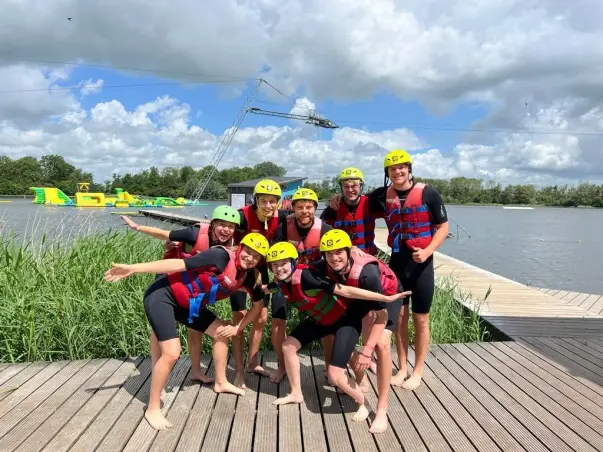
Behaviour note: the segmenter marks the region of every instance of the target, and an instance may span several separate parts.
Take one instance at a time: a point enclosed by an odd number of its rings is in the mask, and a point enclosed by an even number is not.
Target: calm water
[[[532,210],[507,210],[500,207],[464,206],[449,206],[450,230],[456,237],[446,240],[440,251],[459,259],[520,282],[537,286],[603,294],[603,267],[601,263],[603,251],[603,238],[595,231],[603,225],[603,210],[540,208]],[[5,232],[12,229],[27,237],[46,231],[48,235],[70,236],[102,229],[124,227],[118,215],[110,215],[111,211],[137,211],[137,209],[92,209],[64,207],[50,207],[33,205],[30,200],[14,200],[8,204],[0,204],[0,224]],[[191,216],[209,216],[218,203],[210,202],[208,206],[164,210]],[[169,228],[175,226],[143,217],[136,217],[135,221],[144,224]]]

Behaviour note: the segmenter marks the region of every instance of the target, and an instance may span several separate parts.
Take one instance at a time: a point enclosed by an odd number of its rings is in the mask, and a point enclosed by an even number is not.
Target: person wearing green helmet
[[[220,205],[213,210],[211,222],[207,223],[203,222],[187,228],[168,230],[149,226],[139,225],[126,215],[120,217],[130,229],[137,231],[158,239],[166,241],[163,259],[185,259],[206,250],[215,245],[234,246],[234,232],[240,224],[240,215],[238,211],[227,205]],[[200,362],[203,340],[203,333],[188,327],[188,344],[191,363],[191,378],[208,384],[214,381],[209,377],[202,371]]]

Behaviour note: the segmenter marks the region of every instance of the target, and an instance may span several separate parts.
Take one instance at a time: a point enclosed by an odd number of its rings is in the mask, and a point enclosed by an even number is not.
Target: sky
[[[92,172],[97,183],[111,178],[112,174],[188,165],[198,169],[212,162],[220,145],[242,114],[242,121],[220,162],[219,169],[270,161],[286,167],[288,176],[304,176],[313,181],[332,177],[348,165],[362,169],[369,184],[382,184],[384,154],[400,147],[412,153],[414,175],[434,178],[475,177],[500,183],[531,183],[537,186],[586,182],[603,183],[603,79],[600,74],[603,67],[603,3],[596,0],[473,0],[458,3],[445,0],[240,0],[75,1],[45,2],[30,0],[8,0],[0,16],[0,154],[13,158],[58,154],[77,167]],[[244,106],[303,116],[317,114],[334,122],[339,128],[325,130],[298,120],[246,112]]]

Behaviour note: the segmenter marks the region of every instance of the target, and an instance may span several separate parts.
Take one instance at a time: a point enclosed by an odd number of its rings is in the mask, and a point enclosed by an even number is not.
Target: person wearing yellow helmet
[[[405,300],[396,331],[396,345],[398,353],[399,371],[392,379],[392,384],[411,390],[415,389],[421,382],[424,363],[429,347],[429,313],[434,292],[435,275],[432,255],[448,236],[448,220],[444,202],[435,187],[414,181],[412,171],[413,160],[409,153],[399,148],[388,153],[384,159],[384,186],[376,189],[368,195],[371,203],[372,213],[385,217],[388,228],[388,245],[391,249],[390,267],[394,270],[404,287],[412,291],[411,301],[415,331],[415,364],[412,375],[408,376],[407,365],[409,302]]]
[[[268,241],[272,241],[280,224],[285,222],[288,212],[278,209],[278,204],[282,197],[282,191],[280,186],[276,181],[269,179],[261,179],[255,185],[253,194],[254,204],[239,209],[240,215],[240,225],[234,239],[240,239],[244,234],[252,232],[259,233],[266,237]],[[270,372],[266,370],[259,362],[259,348],[268,317],[267,307],[270,302],[270,296],[267,295],[264,300],[264,308],[260,316],[254,321],[250,334],[247,364],[247,371],[256,373],[265,376],[271,376]],[[243,336],[237,336],[233,341],[233,352],[236,372],[235,385],[245,388],[245,382],[243,358],[244,340]],[[243,318],[247,311],[246,294],[239,292],[230,297],[233,319],[236,323]],[[266,284],[268,280],[267,267],[263,263],[258,268],[262,275],[262,279]],[[279,307],[272,305],[272,313],[278,315],[275,310]]]
[[[325,208],[321,215],[321,219],[334,228],[343,230],[350,235],[353,244],[371,255],[376,255],[377,249],[374,243],[374,237],[375,219],[372,214],[367,196],[362,193],[364,189],[364,174],[358,169],[351,166],[342,170],[338,176],[338,182],[342,194],[335,197],[335,201]]]
[[[363,345],[355,366],[357,383],[368,385],[364,372],[370,365],[374,351],[377,356],[378,401],[375,418],[370,427],[370,433],[383,433],[387,428],[388,393],[392,372],[392,366],[390,344],[402,306],[402,299],[411,293],[405,292],[394,272],[383,262],[377,258],[352,245],[351,238],[342,230],[330,230],[321,240],[320,248],[326,258],[316,266],[317,270],[324,270],[328,278],[338,283],[353,287],[359,287],[380,294],[390,295],[399,294],[397,301],[385,305],[382,310],[375,309],[375,304],[364,303],[356,305],[359,317],[363,320],[373,311],[375,317],[374,322],[362,330]]]
[[[237,248],[218,246],[184,259],[169,259],[137,264],[114,264],[105,274],[105,282],[115,282],[137,273],[150,273],[161,274],[146,291],[143,302],[147,318],[153,331],[151,349],[153,365],[150,398],[145,417],[153,429],[162,430],[172,427],[160,411],[160,397],[169,375],[180,355],[181,347],[176,322],[209,335],[213,338],[213,360],[215,372],[214,391],[245,395],[244,391],[226,380],[226,368],[229,338],[238,334],[261,313],[263,292],[254,268],[266,257],[269,246],[268,242],[262,235],[253,233],[245,236]],[[228,297],[237,290],[245,290],[252,296],[253,308],[238,322],[233,325],[218,318],[209,308],[217,301]]]
[[[155,227],[140,225],[126,215],[119,216],[130,229],[147,235],[151,237],[165,241],[165,251],[162,259],[168,259],[172,258],[183,259],[204,251],[215,245],[233,246],[234,240],[234,233],[240,222],[240,213],[228,205],[220,205],[215,208],[212,214],[211,222],[202,222],[186,228],[171,230],[167,230]],[[189,354],[191,363],[191,378],[207,384],[213,383],[213,379],[204,373],[201,368],[201,356],[204,334],[191,328],[187,328]]]
[[[353,417],[354,421],[363,422],[370,414],[364,403],[364,394],[353,380],[348,380],[345,371],[361,331],[363,310],[374,309],[384,312],[382,303],[390,303],[398,301],[407,294],[395,290],[387,295],[364,289],[360,287],[370,274],[359,267],[355,267],[361,274],[358,278],[363,281],[358,284],[343,284],[325,277],[327,266],[311,266],[298,262],[299,254],[294,245],[287,242],[278,242],[269,249],[267,259],[273,273],[275,282],[268,285],[267,290],[282,292],[293,307],[306,314],[307,318],[298,324],[288,336],[283,345],[287,373],[291,387],[291,393],[272,402],[277,405],[303,402],[303,395],[301,391],[299,358],[297,354],[300,348],[329,335],[335,336],[332,358],[327,367],[328,375],[337,387],[353,398],[358,404],[358,411]],[[333,242],[342,231],[332,230],[325,234],[321,242],[321,249],[328,254],[336,247]],[[374,423],[371,427],[371,432],[378,433],[385,430],[376,431]],[[373,277],[380,281],[379,269]],[[389,395],[386,387],[384,394]],[[362,368],[362,362],[357,367]],[[351,244],[348,240],[350,250]]]
[[[275,242],[289,241],[294,244],[299,253],[300,262],[304,263],[316,261],[321,259],[319,244],[320,237],[331,228],[315,216],[315,212],[318,205],[318,197],[314,191],[308,188],[300,188],[294,192],[291,200],[294,213],[289,215],[284,222],[278,226],[275,236]],[[285,298],[279,293],[272,295],[271,302],[272,313],[271,332],[272,342],[278,358],[278,369],[271,376],[271,381],[278,384],[286,373],[282,352],[282,344],[286,336],[287,304]]]

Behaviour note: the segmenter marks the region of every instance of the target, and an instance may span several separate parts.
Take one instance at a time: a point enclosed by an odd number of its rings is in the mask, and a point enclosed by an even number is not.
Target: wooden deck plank
[[[582,439],[598,450],[603,450],[603,437],[597,431],[603,431],[603,422],[588,411],[547,383],[520,366],[508,366],[505,361],[510,361],[503,355],[493,348],[489,351],[477,344],[465,344],[461,347],[470,350],[486,362],[518,388],[528,395],[541,406],[569,428]],[[498,359],[497,355],[501,356],[502,360]]]
[[[423,384],[413,391],[421,403],[451,448],[455,451],[465,452],[466,451],[475,451],[475,448],[456,423],[455,421],[439,402],[432,392],[429,386]],[[409,348],[408,359],[408,367],[410,373],[414,368],[414,350]],[[397,365],[394,362],[394,368],[398,369]]]
[[[325,366],[322,357],[317,353],[313,351],[311,355],[312,367],[317,384],[318,394],[320,404],[330,452],[348,452],[354,449],[349,436],[342,411],[335,389],[329,386],[326,386],[323,375],[325,375]]]
[[[579,296],[579,292],[569,291],[567,294],[560,298],[564,301],[568,303],[570,303],[578,294]]]
[[[276,435],[278,424],[278,414],[277,407],[271,404],[277,398],[278,386],[270,382],[269,377],[261,377],[260,381],[256,424],[253,451],[277,451],[278,439]],[[274,362],[273,352],[265,352],[263,356],[264,363]]]
[[[4,370],[3,380],[0,380],[0,402],[19,388],[28,381],[31,377],[39,372],[49,364],[48,362],[42,362],[38,361],[33,363],[23,363],[20,365],[12,365]]]
[[[581,438],[570,428],[563,422],[570,422],[574,425],[573,420],[568,417],[564,417],[562,421],[558,419],[543,407],[540,403],[544,404],[551,408],[551,403],[537,393],[528,395],[513,383],[504,375],[493,367],[489,366],[487,362],[478,355],[472,351],[464,344],[456,344],[453,346],[445,346],[441,347],[454,359],[461,359],[479,368],[485,375],[502,389],[514,400],[516,404],[520,404],[533,415],[561,441],[562,441],[574,450],[581,450],[595,452],[594,448]],[[556,448],[562,445],[553,436],[549,436],[549,441],[558,443]],[[542,429],[542,432],[548,436],[548,432]],[[531,397],[536,397],[537,401]]]
[[[323,416],[317,388],[317,380],[315,379],[310,352],[308,351],[300,351],[299,356],[300,362],[301,384],[302,393],[304,396],[304,403],[300,405],[300,412],[304,450],[306,452],[328,452],[326,431],[323,422]],[[322,381],[318,380],[318,385],[325,383],[323,376]]]
[[[240,452],[251,451],[252,449],[257,413],[257,403],[259,394],[260,376],[254,373],[246,373],[245,377],[246,383],[245,396],[238,398],[233,422],[231,438],[228,447],[228,452]]]
[[[131,373],[111,400],[89,426],[76,442],[69,450],[75,452],[88,452],[96,449],[97,445],[101,443],[107,434],[118,420],[123,412],[135,397],[148,397],[148,389],[150,385],[151,358],[149,357],[144,359],[140,366]]]
[[[7,422],[12,422],[8,420],[1,419],[14,408],[27,398],[56,374],[60,372],[66,366],[70,365],[70,361],[59,361],[57,362],[53,362],[48,365],[43,367],[40,371],[34,374],[19,387],[12,392],[4,399],[0,405],[0,429]],[[79,364],[71,364],[70,369],[71,369]],[[38,400],[36,398],[32,400]]]
[[[481,343],[480,345],[493,354],[495,349],[500,360],[505,362],[509,367],[520,369],[523,367],[536,376],[558,390],[581,406],[588,410],[591,414],[603,420],[603,397],[595,393],[567,374],[545,361],[534,355],[529,356],[529,360],[525,355],[511,347],[501,343],[493,343],[487,344]],[[581,391],[582,386],[584,392],[592,397],[591,399]],[[526,355],[529,353],[526,349]]]
[[[203,385],[199,390],[194,404],[184,427],[175,451],[184,452],[197,452],[199,451],[206,436],[207,430],[218,394],[214,392],[212,387]],[[215,377],[213,360],[206,373],[211,377]],[[239,452],[245,452],[244,448]]]
[[[212,413],[211,419],[208,427],[205,439],[203,443],[201,451],[213,451],[218,452],[225,451],[227,448],[232,428],[237,401],[240,397],[234,394],[220,393],[217,397]],[[227,365],[226,375],[229,382],[233,382],[235,377],[234,359],[231,355]]]
[[[580,293],[570,301],[568,303],[569,305],[574,306],[579,306],[584,300],[590,296],[590,294],[584,293]]]
[[[163,452],[172,451],[176,448],[181,435],[187,420],[191,412],[194,402],[198,395],[201,385],[199,381],[192,380],[192,375],[190,371],[165,418],[172,424],[172,428],[162,432],[156,436],[150,448],[150,452]],[[210,355],[203,355],[201,358],[201,364],[205,368],[207,373],[211,359]]]
[[[476,366],[464,359],[460,359],[448,355],[447,351],[438,345],[434,349],[436,358],[453,374],[458,377],[463,384],[505,427],[510,434],[528,451],[544,451],[551,447],[555,450],[572,450],[566,444],[561,441],[527,410],[517,403],[490,379]],[[451,350],[453,355],[460,355],[453,350]]]
[[[144,412],[149,399],[149,392],[152,378],[149,378],[131,401],[95,451],[102,452],[110,452],[127,448],[131,450],[139,450],[144,447],[148,447],[157,433],[144,418]],[[165,415],[169,408],[185,377],[190,369],[190,362],[187,357],[179,360],[174,366],[168,378],[162,397],[164,405],[162,411]]]
[[[537,338],[540,342],[566,355],[571,354],[571,357],[578,365],[583,367],[594,373],[600,377],[603,376],[603,363],[595,359],[593,356],[577,347],[575,347],[565,342],[559,343],[561,339],[551,338]]]
[[[277,406],[278,418],[278,450],[290,452],[302,452],[303,448],[303,432],[301,422],[300,404],[290,404]],[[285,376],[278,385],[278,397],[283,397],[290,393],[290,385],[287,377]],[[277,365],[275,358],[268,361],[274,363],[275,369]],[[310,434],[310,431],[305,431],[306,435]]]
[[[122,386],[126,379],[134,373],[138,365],[142,362],[142,358],[134,358],[124,361],[119,367],[104,383],[93,383],[84,390],[90,393],[92,397],[88,401],[68,422],[64,424],[60,430],[42,450],[50,452],[64,452],[70,449],[71,446],[80,436],[94,420],[107,406],[109,402]]]
[[[424,371],[423,378],[424,385],[427,387],[436,399],[430,402],[430,407],[425,406],[432,415],[437,409],[444,409],[449,413],[448,418],[457,424],[459,429],[466,435],[465,439],[458,437],[458,432],[455,436],[454,440],[449,440],[451,447],[455,450],[469,450],[490,451],[492,452],[501,450],[476,421],[472,416],[459,402],[453,394],[435,375],[428,365]],[[414,348],[409,347],[408,355],[409,369],[411,368],[415,358],[414,352]],[[435,420],[440,427],[441,422]],[[431,408],[436,406],[440,408]]]
[[[590,339],[586,337],[582,338],[576,337],[571,337],[569,338],[565,338],[553,339],[559,344],[563,346],[564,342],[565,343],[583,351],[589,357],[589,361],[596,363],[600,363],[603,358],[603,346],[599,346],[597,342]]]
[[[84,391],[93,382],[102,383],[109,375],[98,371],[110,362],[105,359],[95,359],[86,363],[67,381],[50,396],[21,422],[4,438],[5,442],[4,447],[8,451],[13,447],[20,446],[16,449],[23,452],[40,451],[45,445],[73,414],[77,412],[92,394]],[[121,361],[113,361],[114,366],[109,366],[112,373]],[[102,379],[99,382],[97,376],[99,372]],[[85,398],[76,396],[83,395]]]

